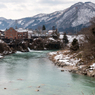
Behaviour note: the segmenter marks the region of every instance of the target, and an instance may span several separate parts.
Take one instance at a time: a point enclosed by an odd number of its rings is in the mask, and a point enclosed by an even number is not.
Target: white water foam
[[[19,51],[16,51],[16,54],[21,54],[23,52]]]
[[[0,55],[0,59],[4,57]]]
[[[29,52],[42,52],[44,51],[32,50],[28,47]]]

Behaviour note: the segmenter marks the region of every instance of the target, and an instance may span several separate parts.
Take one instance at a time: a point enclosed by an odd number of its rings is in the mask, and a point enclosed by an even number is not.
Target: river
[[[86,77],[88,76],[79,75],[67,72],[68,71],[62,72],[61,72],[60,68],[59,68],[56,66],[48,59],[47,54],[47,53],[51,51],[33,51],[29,52],[23,52],[25,53],[17,52],[17,53],[6,56],[2,59],[0,59],[0,95],[95,95],[95,79],[94,78]],[[35,90],[39,90],[38,92]],[[92,94],[93,92],[94,94]]]

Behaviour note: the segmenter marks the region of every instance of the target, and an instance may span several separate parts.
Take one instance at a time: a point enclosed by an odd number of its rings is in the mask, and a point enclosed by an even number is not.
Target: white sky
[[[40,13],[51,13],[55,11],[63,10],[69,7],[75,3],[80,2],[90,2],[86,0],[0,0],[0,17],[4,17],[8,19],[18,19],[26,17],[31,17]],[[95,3],[95,0],[91,0],[89,1]]]

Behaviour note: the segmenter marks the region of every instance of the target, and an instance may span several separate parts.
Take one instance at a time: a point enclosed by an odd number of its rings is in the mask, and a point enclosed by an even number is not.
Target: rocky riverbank
[[[63,44],[60,39],[55,39],[51,37],[47,37],[49,38],[41,39],[43,38],[37,38],[33,39],[29,40],[31,39],[23,40],[11,40],[8,42],[8,40],[6,40],[8,43],[4,42],[5,41],[0,40],[0,52],[1,58],[5,55],[11,54],[16,52],[17,51],[25,52],[29,52],[29,49],[34,50],[52,50],[61,49],[63,45]]]
[[[0,58],[3,58],[4,55],[12,54],[13,53],[11,49],[4,41],[0,40]]]
[[[85,64],[85,63],[80,57],[82,53],[82,51],[77,53],[73,53],[69,50],[59,50],[61,51],[53,52],[49,53],[49,58],[52,62],[53,60],[53,63],[59,67],[61,67],[61,71],[67,71],[79,74],[87,75],[91,77],[95,77],[95,63],[89,64]]]

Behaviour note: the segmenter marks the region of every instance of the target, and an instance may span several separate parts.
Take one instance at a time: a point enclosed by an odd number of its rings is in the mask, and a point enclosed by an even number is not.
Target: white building
[[[33,33],[33,31],[28,29],[19,28],[17,29],[16,30],[16,31],[21,32],[28,32],[28,39],[31,39],[31,37]]]
[[[48,35],[51,35],[53,32],[53,30],[49,30],[48,33]]]
[[[28,30],[28,39],[31,39],[31,37],[33,33],[33,31],[32,30]]]

